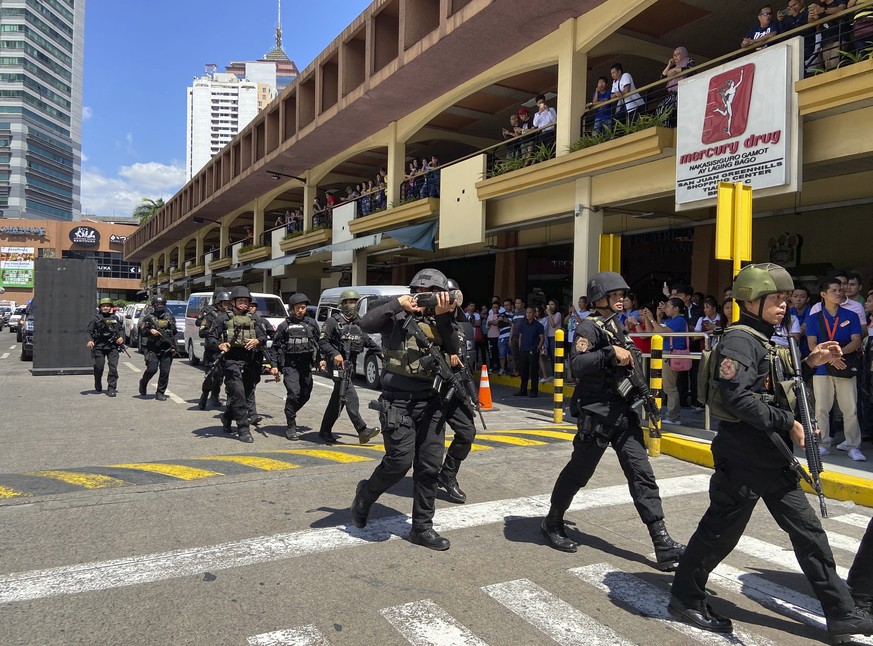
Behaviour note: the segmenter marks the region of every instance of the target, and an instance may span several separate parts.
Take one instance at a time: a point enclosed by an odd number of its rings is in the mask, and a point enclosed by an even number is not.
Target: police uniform
[[[148,383],[155,374],[159,373],[155,399],[161,401],[168,399],[165,394],[168,383],[173,358],[176,353],[176,342],[177,330],[175,318],[165,306],[163,298],[152,300],[153,309],[141,323],[140,333],[145,340],[145,350],[144,354],[146,369],[139,383],[139,391],[141,396],[146,396]],[[153,330],[159,331],[159,335],[152,334]]]
[[[857,605],[865,608],[868,612],[873,611],[873,518],[867,525],[866,533],[862,539],[853,564],[848,574],[847,582],[851,589],[852,595]]]
[[[119,349],[122,344],[117,343],[119,339],[123,339],[124,335],[121,323],[113,313],[104,314],[98,311],[88,325],[87,333],[91,342],[93,342],[92,355],[94,359],[94,375],[95,391],[102,392],[102,380],[105,364],[108,363],[108,396],[114,396],[117,390]],[[111,305],[111,299],[101,300],[101,305]]]
[[[217,407],[221,406],[219,396],[223,378],[223,367],[214,365],[216,361],[221,361],[221,352],[205,343],[203,363],[206,371],[201,388],[201,396],[197,406],[202,410],[206,410],[207,404]],[[196,321],[199,337],[205,339],[218,319],[226,319],[228,315],[226,309],[220,306],[221,302],[230,301],[230,294],[225,291],[217,291],[213,296],[213,303],[205,309],[198,317]]]
[[[250,411],[252,406],[255,387],[259,379],[261,369],[260,352],[259,347],[266,347],[267,337],[261,318],[246,311],[242,314],[235,308],[226,318],[217,318],[207,337],[207,344],[220,353],[219,345],[226,342],[229,346],[222,359],[224,366],[223,371],[228,403],[221,419],[225,432],[231,433],[231,423],[235,421],[240,440],[249,443],[253,441],[250,431]],[[236,287],[231,293],[231,302],[239,298],[251,298],[247,288]],[[244,347],[253,339],[257,339],[259,345],[249,351]]]
[[[553,488],[550,511],[540,528],[552,546],[563,551],[576,552],[576,544],[564,534],[563,515],[580,489],[587,485],[607,447],[612,446],[627,480],[630,494],[637,512],[649,531],[655,550],[657,568],[666,571],[673,569],[684,547],[669,536],[664,523],[664,513],[657,483],[648,458],[638,413],[618,391],[618,385],[626,376],[627,368],[618,364],[616,346],[632,351],[635,366],[641,366],[642,356],[628,340],[625,329],[616,316],[605,319],[602,315],[594,313],[577,324],[575,331],[575,342],[570,361],[571,373],[577,381],[572,404],[577,412],[577,433],[574,439],[571,459],[561,472]],[[622,277],[614,272],[602,272],[592,276],[588,286],[588,302],[595,303],[617,291],[628,291],[628,286]]]
[[[282,375],[286,393],[284,412],[286,419],[286,438],[296,439],[297,432],[296,427],[297,413],[309,400],[313,386],[312,369],[316,362],[319,332],[317,323],[310,317],[305,315],[300,319],[296,318],[293,313],[277,327],[273,340],[272,351],[272,363]],[[304,294],[295,294],[289,300],[289,305],[293,310],[293,305],[309,301]]]
[[[790,431],[795,421],[793,412],[778,404],[775,396],[769,348],[750,332],[737,330],[721,338],[712,358],[716,362],[718,391],[723,405],[738,421],[721,421],[712,448],[715,470],[710,483],[710,504],[681,558],[673,582],[669,613],[698,627],[715,632],[731,632],[731,621],[714,613],[706,602],[706,584],[709,574],[733,549],[739,541],[759,499],[763,499],[775,521],[789,536],[799,564],[821,604],[832,638],[843,633],[873,631],[873,620],[856,609],[848,588],[838,575],[826,534],[799,485],[799,478],[767,433],[774,431],[791,447]],[[794,283],[787,271],[776,265],[747,265],[736,277],[732,291],[738,301],[763,300],[770,293],[791,291]],[[744,307],[739,322],[770,338],[774,325],[750,315]],[[783,366],[786,372],[791,372],[790,366]]]
[[[359,527],[365,527],[370,508],[380,495],[397,483],[414,467],[412,527],[409,537],[411,542],[436,550],[447,550],[450,542],[435,532],[432,528],[438,475],[444,452],[444,430],[441,395],[434,387],[434,376],[427,361],[421,361],[426,355],[404,326],[409,316],[417,316],[425,333],[448,354],[459,353],[453,332],[450,312],[434,316],[414,315],[406,312],[396,298],[369,311],[360,319],[363,332],[381,334],[386,361],[381,377],[382,393],[379,399],[379,417],[386,454],[369,479],[359,485],[351,510],[354,524]],[[440,271],[427,269],[417,273],[410,286],[414,288],[447,290],[447,280]]]
[[[346,370],[351,371],[345,378],[345,407],[361,443],[365,443],[379,432],[368,428],[360,414],[358,394],[354,385],[353,376],[358,355],[366,348],[381,354],[381,347],[363,332],[358,321],[353,318],[347,318],[341,311],[335,311],[326,321],[319,339],[319,346],[322,357],[326,360],[328,370],[334,370],[336,357],[342,357]],[[334,377],[334,387],[320,426],[319,438],[331,443],[336,441],[332,434],[332,429],[340,413],[340,390],[343,383],[343,378]]]

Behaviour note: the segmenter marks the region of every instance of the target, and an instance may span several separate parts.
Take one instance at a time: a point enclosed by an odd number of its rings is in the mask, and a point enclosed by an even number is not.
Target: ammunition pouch
[[[620,429],[615,427],[606,425],[603,419],[582,410],[581,416],[578,420],[577,425],[579,438],[585,443],[596,442],[599,448],[605,449],[609,444],[615,432]]]
[[[397,409],[392,406],[390,402],[383,399],[371,401],[367,408],[378,411],[379,423],[384,435],[400,428],[402,421],[402,415]]]

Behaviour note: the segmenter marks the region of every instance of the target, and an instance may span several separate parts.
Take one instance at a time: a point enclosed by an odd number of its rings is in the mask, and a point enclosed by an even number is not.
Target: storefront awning
[[[434,243],[438,222],[434,221],[421,224],[413,225],[397,229],[383,232],[384,234],[395,239],[409,247],[432,252],[436,249]]]
[[[274,258],[264,261],[257,262],[252,264],[252,269],[273,269],[282,266],[293,264],[298,256],[297,254],[292,254]]]
[[[244,272],[253,268],[252,265],[245,265],[239,267],[227,269],[222,271],[214,272],[214,275],[232,280],[237,280],[243,276]]]
[[[383,233],[377,233],[370,235],[364,236],[316,248],[310,251],[310,256],[319,253],[336,252],[353,251],[375,246],[381,241]]]

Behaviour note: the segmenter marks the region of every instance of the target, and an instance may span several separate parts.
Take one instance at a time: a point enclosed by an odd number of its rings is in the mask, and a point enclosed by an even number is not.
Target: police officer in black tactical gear
[[[433,309],[420,307],[414,295],[405,295],[369,310],[360,320],[363,332],[381,334],[386,361],[381,377],[382,393],[379,399],[379,415],[386,455],[368,480],[360,482],[351,509],[353,524],[364,528],[371,507],[381,494],[398,482],[414,465],[412,528],[409,537],[410,542],[436,550],[448,550],[451,543],[432,529],[437,483],[444,448],[444,430],[441,393],[436,390],[430,354],[421,348],[409,330],[412,317],[430,341],[440,347],[444,353],[457,355],[459,350],[451,322],[451,308],[446,277],[437,269],[423,269],[413,277],[410,287],[414,293],[432,292]]]
[[[438,486],[446,491],[450,501],[461,504],[466,503],[466,493],[459,487],[457,476],[461,463],[470,453],[476,434],[473,411],[456,397],[444,403],[444,421],[452,430],[454,435],[438,477]],[[452,302],[452,324],[460,352],[450,356],[450,366],[468,371],[467,341],[472,333],[472,326],[463,314],[461,296]],[[448,289],[461,291],[458,283],[452,279],[448,279]]]
[[[731,633],[732,621],[715,613],[706,601],[706,585],[709,574],[731,552],[740,539],[758,501],[761,497],[779,526],[788,533],[798,561],[822,607],[831,639],[839,643],[853,634],[873,634],[873,619],[867,611],[857,607],[847,586],[839,577],[825,531],[800,487],[798,474],[792,470],[776,443],[804,445],[804,430],[786,401],[779,396],[778,379],[768,340],[765,345],[752,331],[728,328],[711,356],[717,370],[717,390],[723,406],[737,421],[722,420],[711,446],[715,470],[710,483],[710,504],[680,560],[674,578],[668,610],[673,616],[706,631]],[[769,340],[787,310],[786,296],[794,287],[790,274],[780,266],[768,263],[746,266],[737,274],[731,290],[740,307],[740,324],[760,333],[762,339]],[[827,341],[816,346],[803,361],[808,368],[838,360],[842,354],[838,342]],[[795,366],[781,365],[782,373],[794,373]]]
[[[96,392],[102,392],[102,379],[105,363],[109,363],[107,396],[115,397],[117,392],[119,349],[124,345],[124,335],[121,324],[112,311],[113,303],[110,298],[104,298],[99,301],[99,311],[89,323],[87,329],[88,338],[87,347],[91,349],[94,360],[94,372],[95,388]]]
[[[317,323],[305,313],[310,301],[304,293],[296,293],[290,297],[288,304],[290,313],[287,319],[279,325],[273,338],[271,374],[277,377],[281,372],[286,390],[285,405],[284,409],[286,420],[286,438],[292,441],[298,440],[297,413],[309,400],[313,386],[312,369],[317,360],[319,331]],[[320,367],[324,368],[323,360]]]
[[[220,407],[219,395],[223,379],[223,366],[214,366],[215,362],[221,360],[222,355],[217,349],[205,344],[203,363],[206,371],[201,390],[201,396],[198,403],[199,410],[205,410],[207,406]],[[206,307],[198,316],[195,322],[198,328],[199,337],[205,339],[218,318],[226,319],[230,305],[230,292],[224,289],[215,290],[212,304]]]
[[[227,318],[217,318],[207,337],[207,344],[223,354],[224,372],[224,379],[227,396],[227,406],[221,418],[225,433],[232,433],[231,424],[235,420],[240,441],[248,443],[254,442],[250,430],[250,412],[255,388],[261,371],[260,348],[267,345],[267,337],[260,317],[249,312],[251,297],[249,290],[243,286],[237,286],[231,291],[230,298],[232,309]]]
[[[339,439],[332,435],[332,429],[344,405],[357,433],[360,444],[365,444],[380,432],[378,428],[368,428],[359,411],[359,401],[353,379],[357,357],[365,348],[372,350],[381,355],[381,347],[361,330],[358,320],[358,303],[361,297],[357,291],[349,289],[343,291],[340,295],[339,307],[327,318],[319,339],[320,354],[326,361],[334,382],[334,388],[323,417],[319,433],[319,437],[328,444],[334,443]],[[345,401],[341,403],[341,395]]]
[[[629,369],[642,366],[642,355],[629,341],[626,331],[616,315],[621,313],[623,299],[629,288],[624,279],[616,272],[600,272],[590,278],[587,288],[588,299],[597,311],[577,324],[570,366],[576,382],[573,405],[578,412],[577,423],[578,431],[573,441],[573,454],[559,476],[552,492],[550,509],[540,528],[551,546],[561,551],[576,552],[577,546],[565,533],[563,516],[578,491],[588,483],[607,447],[612,445],[627,480],[630,493],[639,516],[647,526],[655,548],[656,567],[663,571],[673,570],[685,546],[674,541],[667,532],[659,490],[646,451],[638,411],[617,390]]]
[[[853,564],[848,574],[847,583],[850,587],[853,598],[857,606],[865,610],[869,613],[873,613],[873,518],[868,523],[865,534],[861,541]]]
[[[139,394],[144,397],[147,395],[147,384],[155,374],[159,372],[157,388],[155,399],[162,402],[168,398],[165,393],[168,383],[173,357],[177,354],[176,345],[177,328],[175,319],[171,312],[166,308],[166,302],[163,296],[157,296],[152,299],[152,310],[140,323],[140,333],[145,339],[145,357],[146,369],[139,383]]]
[[[256,391],[255,389],[250,404],[250,421],[252,425],[258,426],[263,419],[257,412]],[[269,371],[272,367],[270,355],[266,346],[259,346],[260,353],[259,358],[263,369]],[[260,321],[264,328],[268,339],[272,339],[276,330],[266,317],[260,317]],[[257,300],[251,300],[249,307],[249,312],[253,315],[257,315]],[[260,383],[262,370],[259,374],[256,383]]]

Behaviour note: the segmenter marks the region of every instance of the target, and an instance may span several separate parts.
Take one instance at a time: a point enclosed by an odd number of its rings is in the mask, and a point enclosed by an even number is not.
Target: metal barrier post
[[[649,381],[650,391],[655,400],[655,404],[660,411],[662,403],[662,390],[663,344],[664,340],[661,335],[655,334],[651,341],[651,355]],[[659,457],[661,453],[660,442],[661,444],[660,420],[649,419],[645,434],[649,457]]]
[[[564,332],[562,328],[555,331],[555,353],[553,359],[554,363],[553,400],[553,419],[554,423],[562,423],[563,419],[563,383],[564,361]]]

